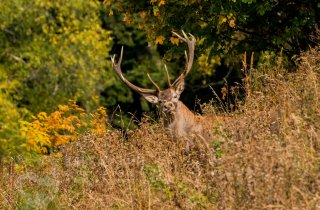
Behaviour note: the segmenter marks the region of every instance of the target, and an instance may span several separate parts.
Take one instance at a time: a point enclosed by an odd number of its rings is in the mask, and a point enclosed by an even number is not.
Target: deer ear
[[[143,94],[142,94],[145,99],[149,102],[154,104],[157,103],[158,103],[158,97],[153,95]]]
[[[180,96],[183,91],[184,91],[185,83],[183,80],[182,81],[178,83],[175,87],[176,94]]]

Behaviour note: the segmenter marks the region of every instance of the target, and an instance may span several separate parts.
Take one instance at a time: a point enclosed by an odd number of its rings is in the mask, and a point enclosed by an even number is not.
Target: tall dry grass
[[[60,152],[49,156],[43,156],[34,167],[15,167],[1,164],[0,179],[0,209],[170,209],[320,209],[320,53],[320,47],[301,54],[299,70],[294,73],[286,73],[280,62],[277,67],[263,66],[257,70],[251,69],[248,84],[250,91],[244,105],[240,107],[238,113],[232,113],[233,120],[223,125],[218,123],[213,130],[217,138],[211,142],[204,141],[200,138],[195,137],[188,139],[170,139],[164,133],[163,127],[146,117],[138,130],[128,132],[128,138],[124,139],[120,131],[113,130],[102,136],[89,134],[72,143],[61,148]]]

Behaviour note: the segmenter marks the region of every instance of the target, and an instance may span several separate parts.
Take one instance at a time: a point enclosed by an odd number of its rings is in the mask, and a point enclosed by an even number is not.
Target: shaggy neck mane
[[[170,126],[176,126],[174,125],[178,123],[178,121],[182,121],[188,124],[192,124],[194,119],[194,114],[188,109],[186,105],[185,105],[180,101],[178,101],[177,104],[176,110],[173,112],[168,112],[164,113],[163,118],[164,116],[164,125],[166,128]]]

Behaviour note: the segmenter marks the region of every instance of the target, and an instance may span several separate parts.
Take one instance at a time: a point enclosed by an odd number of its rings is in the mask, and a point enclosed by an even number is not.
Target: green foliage
[[[1,53],[0,58],[9,81],[15,81],[18,83],[16,92],[13,93],[18,102],[19,106],[24,106],[33,112],[46,111],[51,111],[55,105],[66,103],[68,99],[73,99],[79,101],[85,108],[90,110],[96,106],[93,96],[99,95],[104,86],[104,79],[106,78],[105,69],[107,63],[105,59],[108,55],[110,40],[109,32],[101,28],[99,17],[99,4],[95,1],[47,1],[33,0],[28,2],[19,0],[9,1],[5,0],[1,5],[0,44]]]
[[[153,190],[157,191],[161,191],[165,190],[168,186],[165,184],[161,175],[161,171],[159,165],[155,164],[146,164],[143,169],[146,176]]]
[[[29,1],[17,0],[2,0],[0,6],[0,117],[0,157],[21,154],[28,142],[23,132],[28,125],[32,127],[33,123],[28,123],[32,116],[40,112],[52,112],[60,104],[65,104],[72,98],[88,112],[96,110],[100,103],[99,97],[102,90],[107,86],[112,86],[112,80],[106,82],[107,78],[113,77],[111,70],[106,59],[111,45],[111,38],[110,31],[103,29],[100,14],[101,4],[97,1],[87,1],[83,0],[65,1],[33,0]],[[35,142],[45,142],[46,135],[40,132],[36,136]],[[35,133],[39,130],[34,129]]]
[[[295,54],[299,54],[301,49],[305,49],[314,44],[310,39],[310,34],[315,31],[315,26],[320,20],[320,11],[315,1],[310,0],[301,2],[291,3],[284,1],[265,0],[261,1],[249,0],[215,1],[203,1],[199,0],[187,1],[165,0],[153,0],[149,1],[123,1],[108,5],[113,14],[121,13],[123,17],[123,21],[128,24],[136,24],[146,32],[150,44],[163,44],[173,49],[166,55],[169,59],[177,57],[177,48],[181,51],[180,47],[173,48],[172,44],[176,45],[172,36],[171,31],[179,31],[182,29],[187,32],[191,32],[198,38],[197,47],[197,52],[199,59],[199,70],[202,75],[212,75],[214,72],[214,67],[221,64],[228,65],[241,61],[242,54],[246,51],[250,51],[261,52],[266,50],[279,51],[283,48],[284,55],[291,56]],[[197,77],[197,73],[192,76]],[[179,56],[184,54],[178,53]]]
[[[22,138],[18,135],[19,129],[19,121],[21,118],[21,114],[20,114],[18,109],[4,94],[0,92],[0,159],[4,156],[14,156],[22,150],[21,144],[23,144],[23,142]]]
[[[213,141],[212,144],[214,151],[215,157],[217,158],[221,158],[223,153],[222,154],[221,146],[221,142],[217,141]]]
[[[187,199],[197,206],[197,209],[207,209],[206,206],[209,202],[210,201],[208,196],[203,193],[204,192],[199,191],[190,183],[185,182],[176,180],[176,190],[179,194],[179,199]],[[213,196],[212,200],[216,199]]]

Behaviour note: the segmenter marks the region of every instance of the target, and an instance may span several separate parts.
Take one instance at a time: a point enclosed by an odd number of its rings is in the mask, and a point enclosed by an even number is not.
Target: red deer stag
[[[180,76],[172,83],[170,81],[167,69],[166,70],[168,80],[169,88],[162,91],[157,84],[152,79],[149,74],[147,74],[148,78],[152,82],[156,89],[149,89],[138,87],[127,80],[124,76],[121,69],[121,65],[123,54],[123,48],[122,46],[120,57],[117,63],[115,61],[115,55],[111,57],[112,64],[113,68],[121,80],[129,87],[142,95],[149,103],[157,104],[163,116],[164,122],[164,126],[170,136],[174,137],[186,137],[195,134],[207,139],[211,137],[213,132],[213,123],[219,121],[223,120],[223,117],[213,116],[202,116],[196,115],[191,111],[179,99],[179,98],[184,89],[186,76],[189,72],[191,70],[194,58],[194,52],[196,40],[192,34],[186,35],[183,30],[183,37],[175,32],[172,33],[188,44],[188,54],[185,50],[186,65],[184,70]]]

